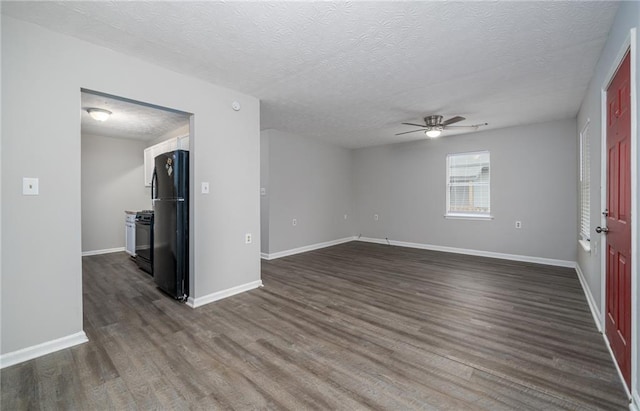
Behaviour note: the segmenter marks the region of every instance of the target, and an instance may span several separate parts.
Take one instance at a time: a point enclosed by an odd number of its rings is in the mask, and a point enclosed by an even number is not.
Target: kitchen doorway
[[[102,261],[106,264],[112,264],[116,255],[121,269],[130,271],[137,281],[154,281],[153,272],[154,228],[167,224],[154,218],[154,208],[152,200],[152,187],[155,158],[164,153],[175,152],[187,152],[181,158],[188,158],[193,149],[193,115],[187,112],[91,90],[81,89],[81,193],[82,257],[102,256],[90,259],[92,264]],[[193,217],[193,200],[193,183],[186,178],[186,225],[182,231],[186,235],[185,244],[193,243]],[[192,260],[188,245],[185,249],[186,286],[191,283],[189,269]],[[187,162],[186,176],[193,175],[193,160]]]

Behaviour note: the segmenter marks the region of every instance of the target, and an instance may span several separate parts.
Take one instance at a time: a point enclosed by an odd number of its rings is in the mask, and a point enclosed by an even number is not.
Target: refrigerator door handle
[[[156,190],[157,191],[156,185],[157,179],[157,175],[155,167],[154,166],[153,176],[152,174],[151,191],[151,196],[152,200],[158,199],[157,198]]]

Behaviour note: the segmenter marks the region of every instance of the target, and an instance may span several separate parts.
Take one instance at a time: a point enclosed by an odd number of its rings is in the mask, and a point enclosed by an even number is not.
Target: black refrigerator
[[[158,155],[155,159],[155,166],[152,183],[152,198],[154,211],[153,272],[155,282],[159,288],[174,298],[183,301],[187,300],[189,289],[189,236],[188,232],[189,222],[189,151],[178,150]]]

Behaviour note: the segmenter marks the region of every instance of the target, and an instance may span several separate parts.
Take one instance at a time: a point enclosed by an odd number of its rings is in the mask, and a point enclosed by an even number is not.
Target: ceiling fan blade
[[[427,126],[423,124],[421,125],[422,124],[406,123],[400,123],[404,125],[409,125],[413,126],[422,127],[424,128],[427,127]]]
[[[444,128],[445,130],[450,129],[456,129],[461,131],[466,129],[471,131],[473,130],[477,130],[480,126],[484,126],[489,124],[487,123],[482,123],[478,124],[465,126],[445,126]]]
[[[488,123],[477,123],[479,124],[460,126],[446,126],[446,128],[475,128],[488,125]]]
[[[457,130],[462,131],[467,130],[471,131],[479,129],[478,128],[478,126],[446,126],[445,125],[444,130]]]
[[[446,125],[452,124],[465,120],[465,117],[457,116],[455,116],[443,122],[442,123],[443,126],[448,126]]]
[[[395,134],[396,136],[410,133],[418,132],[422,132],[426,131],[423,129],[419,129],[421,130],[416,130],[405,132]]]

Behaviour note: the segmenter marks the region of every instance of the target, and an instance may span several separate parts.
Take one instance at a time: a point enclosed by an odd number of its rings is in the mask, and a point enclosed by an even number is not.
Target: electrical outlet
[[[24,177],[23,180],[23,195],[39,195],[39,178],[32,178]]]
[[[245,236],[245,244],[251,244],[252,242],[252,234],[250,233],[246,233]]]
[[[266,188],[260,188],[260,194],[261,196],[265,196],[266,194]]]
[[[379,216],[378,214],[374,214],[373,217],[374,220],[377,221],[379,220]]]
[[[297,220],[295,217],[292,221],[292,225],[295,226],[297,225]]]
[[[522,227],[522,222],[520,221],[515,221],[515,228],[517,229],[521,229]]]

